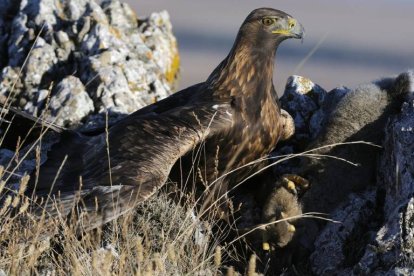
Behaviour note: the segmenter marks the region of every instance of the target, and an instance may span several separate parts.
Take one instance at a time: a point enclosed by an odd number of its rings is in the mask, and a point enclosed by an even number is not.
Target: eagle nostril
[[[295,23],[293,22],[289,24],[289,28],[292,29],[294,26],[295,28]]]

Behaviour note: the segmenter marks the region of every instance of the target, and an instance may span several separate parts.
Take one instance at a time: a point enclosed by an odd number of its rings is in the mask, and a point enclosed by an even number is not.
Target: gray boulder
[[[103,1],[99,4],[92,0],[73,0],[61,2],[45,0],[33,1],[0,1],[0,45],[2,50],[0,54],[0,103],[10,102],[28,112],[39,116],[44,110],[48,110],[46,118],[66,127],[74,127],[87,124],[83,127],[102,126],[104,114],[108,112],[111,119],[118,119],[142,107],[167,96],[171,93],[179,66],[179,59],[176,42],[167,12],[153,13],[148,18],[140,19],[128,5],[116,0]]]

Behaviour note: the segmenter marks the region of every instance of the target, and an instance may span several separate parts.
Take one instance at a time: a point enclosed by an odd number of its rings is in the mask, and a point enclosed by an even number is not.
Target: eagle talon
[[[284,174],[282,178],[283,186],[292,193],[297,196],[300,194],[302,195],[310,186],[308,180],[297,175],[291,174]]]
[[[287,182],[286,185],[287,189],[293,193],[293,194],[297,195],[297,191],[296,186],[294,182],[285,178],[284,177],[284,181]]]
[[[289,224],[288,227],[288,231],[292,233],[294,233],[296,230],[295,226],[291,224]]]
[[[262,247],[263,250],[266,251],[270,251],[270,244],[267,242],[263,242]]]

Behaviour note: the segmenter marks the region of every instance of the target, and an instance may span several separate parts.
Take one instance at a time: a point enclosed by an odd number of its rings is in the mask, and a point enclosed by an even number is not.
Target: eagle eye
[[[271,18],[265,17],[267,18],[263,18],[262,20],[262,24],[266,26],[270,26],[274,24],[275,24],[276,20],[277,19]]]

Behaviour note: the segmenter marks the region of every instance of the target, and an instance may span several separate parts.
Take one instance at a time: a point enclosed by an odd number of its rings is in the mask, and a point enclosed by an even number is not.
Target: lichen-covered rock
[[[305,141],[314,139],[319,132],[323,123],[325,113],[322,107],[326,97],[327,93],[324,89],[314,83],[310,80],[300,76],[291,76],[287,81],[285,91],[280,100],[284,109],[294,118],[295,124],[295,134],[294,139],[298,141],[306,140]]]
[[[55,88],[56,91],[50,100],[49,107],[51,115],[45,117],[50,121],[54,121],[55,124],[66,126],[74,126],[90,113],[94,111],[94,106],[93,102],[87,93],[83,84],[78,78],[72,76],[68,76],[58,83]]]
[[[117,0],[106,0],[99,4],[92,0],[72,0],[68,1],[37,0],[33,1],[0,1],[0,71],[0,102],[12,101],[16,105],[37,116],[46,108],[50,109],[48,120],[55,120],[58,124],[73,127],[96,118],[109,112],[110,119],[119,118],[170,94],[178,71],[179,59],[176,43],[167,12],[154,13],[145,19],[139,19],[128,5]],[[69,93],[73,88],[76,93]]]

